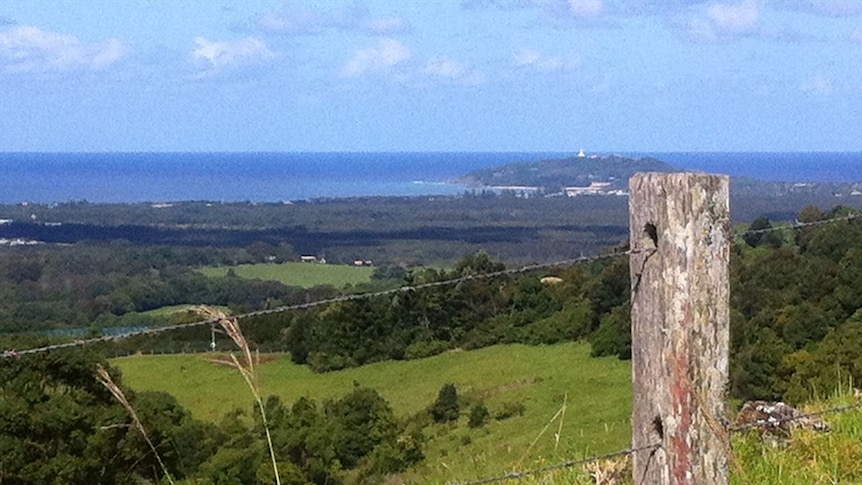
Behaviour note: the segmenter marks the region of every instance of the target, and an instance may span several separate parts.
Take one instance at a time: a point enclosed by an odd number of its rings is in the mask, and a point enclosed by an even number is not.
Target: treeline
[[[395,277],[408,289],[378,297],[344,301],[311,309],[258,316],[241,321],[247,336],[261,351],[289,351],[292,359],[321,373],[383,360],[420,358],[453,349],[471,349],[506,343],[547,344],[569,340],[587,339],[596,355],[631,356],[629,305],[630,281],[627,257],[620,257],[545,271],[469,278],[502,270],[506,266],[482,251],[463,258],[452,269],[380,267],[377,275]],[[862,354],[856,344],[862,329],[862,279],[862,222],[831,223],[770,232],[771,221],[761,217],[750,225],[755,230],[736,241],[731,260],[732,329],[731,394],[739,398],[781,398],[796,402],[862,379]],[[275,283],[231,277],[206,278],[184,265],[226,263],[253,257],[249,249],[175,248],[139,248],[128,244],[63,248],[5,248],[13,257],[0,259],[0,323],[5,331],[69,326],[92,327],[95,335],[108,323],[142,327],[154,323],[138,312],[173,304],[227,305],[234,313],[327,299],[347,291],[371,291],[371,287],[336,290],[330,286],[304,290]],[[139,351],[172,352],[209,350],[211,333],[208,328],[195,328],[121,340],[102,349],[111,356]],[[816,222],[844,216],[854,209],[840,207],[825,213],[811,205],[795,217],[802,222]],[[193,320],[194,315],[172,317],[170,324]],[[457,278],[465,278],[457,284],[435,284]],[[7,342],[5,349],[24,348]],[[420,291],[408,288],[426,284]]]
[[[179,304],[203,304],[228,306],[240,311],[259,310],[267,305],[304,301],[311,296],[332,295],[335,288],[319,288],[311,291],[270,281],[248,280],[229,275],[219,278],[206,277],[193,269],[201,266],[242,264],[262,261],[266,255],[289,254],[290,247],[279,248],[259,243],[245,248],[198,248],[162,246],[142,247],[124,243],[108,244],[79,244],[71,246],[37,246],[0,248],[0,333],[27,332],[76,328],[91,328],[95,332],[107,327],[126,326],[148,326],[166,323],[163,319],[141,314],[146,311]]]
[[[261,316],[242,320],[248,335],[263,349],[289,351],[293,361],[323,372],[384,360],[420,358],[452,349],[470,349],[505,343],[550,344],[558,341],[588,339],[594,355],[614,355],[627,360],[631,354],[630,313],[630,278],[627,258],[621,257],[542,272],[466,279],[457,284],[433,286],[437,282],[503,270],[504,266],[483,252],[464,258],[452,270],[424,269],[409,271],[402,283],[408,287],[432,283],[419,291],[408,289],[381,297],[347,301],[314,309]],[[862,278],[862,221],[837,222],[771,231],[772,223],[761,217],[750,226],[752,230],[734,243],[731,259],[731,396],[741,399],[784,399],[797,403],[862,380]],[[128,345],[162,347],[170,345],[205,346],[206,336],[200,331],[190,331],[179,340],[180,334],[148,338]],[[814,222],[845,217],[852,209],[838,207],[826,213],[809,206],[798,215],[799,222]]]
[[[853,220],[854,209],[839,206],[826,213],[811,205],[797,215],[798,222],[811,223],[844,217],[848,221],[747,235],[746,242],[733,254],[731,292],[732,307],[731,322],[732,353],[731,358],[732,395],[776,399],[781,398],[793,402],[827,396],[837,389],[858,386],[862,378],[862,278],[862,222]],[[764,218],[752,223],[752,228],[769,228],[771,223]]]
[[[0,366],[0,481],[11,484],[89,484],[168,483],[167,473],[174,482],[189,484],[262,484],[275,482],[261,413],[256,407],[227,413],[217,424],[197,420],[170,395],[162,392],[135,392],[122,386],[122,377],[99,356],[88,350],[67,350],[4,360]],[[402,471],[424,458],[421,420],[398,421],[389,403],[374,390],[357,385],[349,394],[320,403],[304,397],[289,405],[272,396],[265,400],[264,409],[281,483],[296,485],[361,483],[380,483],[382,476]],[[123,405],[94,376],[98,365],[108,368],[114,382],[126,397]]]
[[[280,337],[295,363],[308,364],[315,371],[327,371],[364,364],[380,360],[421,358],[456,348],[468,350],[498,344],[521,343],[538,345],[590,337],[599,326],[601,317],[621,299],[609,283],[606,272],[614,270],[595,265],[561,269],[544,278],[535,274],[471,279],[455,284],[428,287],[419,291],[407,290],[386,298],[352,301],[311,312],[261,317],[261,322],[277,320],[284,329]],[[406,282],[408,286],[419,285],[502,271],[505,265],[490,259],[484,252],[464,259],[451,271],[429,269],[411,273]]]
[[[406,289],[373,298],[350,300],[312,309],[259,316],[240,321],[246,338],[262,350],[288,350],[292,359],[322,372],[383,360],[418,358],[457,348],[469,349],[502,343],[547,344],[565,340],[587,339],[596,355],[631,356],[629,309],[630,280],[627,257],[618,257],[544,271],[481,276],[506,269],[502,263],[481,252],[464,258],[452,269],[381,270],[380,274],[401,277],[405,286],[432,284],[419,290]],[[770,398],[799,402],[862,380],[862,222],[849,217],[854,211],[840,206],[826,213],[809,206],[796,216],[801,223],[834,222],[775,230],[764,216],[736,241],[731,256],[731,395],[739,399]],[[18,356],[6,354],[0,363],[0,478],[7,483],[124,483],[165,481],[164,473],[142,434],[131,425],[128,413],[94,377],[96,365],[106,365],[104,355],[136,350],[173,348],[204,349],[209,342],[209,328],[197,327],[77,349]],[[350,394],[321,403],[302,398],[290,404],[268,397],[265,408],[282,483],[303,484],[379,483],[385,475],[401,471],[423,460],[424,427],[462,414],[455,388],[447,385],[421,415],[396,420],[389,405],[376,391],[357,385]],[[230,412],[218,424],[198,422],[168,394],[124,390],[171,476],[182,483],[271,483],[273,478],[262,420],[256,408]],[[87,292],[101,280],[88,280],[88,267],[120,282],[154,274],[179,274],[171,291],[195,287],[178,268],[203,254],[164,248],[126,249],[121,257],[94,247],[66,261],[68,271],[60,271],[63,251],[22,252],[18,266],[3,258],[4,294],[12,302],[26,292]],[[4,336],[3,349],[26,348],[46,343],[45,337]],[[478,402],[469,411],[470,426],[481,426],[492,414]],[[325,296],[280,289],[277,298],[312,299]],[[257,305],[265,305],[265,285],[249,293]],[[212,298],[211,287],[186,297]],[[459,277],[460,283],[433,285]],[[111,371],[122,388],[120,375]]]
[[[406,289],[381,296],[343,301],[313,308],[244,318],[241,322],[245,334],[261,351],[288,351],[294,362],[308,365],[317,372],[326,372],[379,361],[422,358],[453,349],[473,349],[504,343],[548,344],[584,338],[595,339],[594,347],[604,352],[617,344],[603,328],[625,307],[628,291],[627,263],[623,257],[609,264],[598,262],[553,269],[543,273],[506,274],[486,278],[481,275],[503,271],[507,267],[482,251],[464,258],[452,269],[417,268],[406,271],[380,267],[377,275],[403,275],[400,285]],[[161,334],[141,336],[106,345],[105,351],[114,356],[136,352],[208,351],[211,335],[208,328],[193,327]],[[461,278],[465,279],[457,284],[435,284]],[[227,338],[216,333],[220,349]],[[187,321],[194,321],[196,315],[187,315]],[[409,289],[424,284],[420,290]]]

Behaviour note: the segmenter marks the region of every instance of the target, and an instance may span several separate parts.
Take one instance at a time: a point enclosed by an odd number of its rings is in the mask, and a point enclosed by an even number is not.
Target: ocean
[[[74,201],[109,203],[165,202],[188,200],[274,202],[333,197],[455,195],[470,189],[450,181],[473,170],[492,167],[508,163],[575,156],[570,152],[541,153],[0,153],[0,203],[58,203]],[[862,182],[862,153],[671,153],[620,153],[632,157],[650,156],[681,168],[748,177],[768,181],[806,182]]]

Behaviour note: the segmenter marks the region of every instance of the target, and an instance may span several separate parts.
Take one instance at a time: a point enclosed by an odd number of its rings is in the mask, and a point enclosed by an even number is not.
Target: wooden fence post
[[[729,347],[729,177],[688,173],[637,173],[630,180],[630,218],[631,244],[630,269],[632,294],[633,440],[634,450],[658,442],[661,447],[634,452],[634,484],[705,485],[726,485],[728,481],[728,448],[724,426]]]

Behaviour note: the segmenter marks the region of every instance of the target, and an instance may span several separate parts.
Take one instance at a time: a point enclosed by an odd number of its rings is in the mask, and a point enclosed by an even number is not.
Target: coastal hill
[[[649,171],[664,172],[677,172],[681,170],[655,158],[631,158],[619,155],[595,155],[587,157],[571,157],[563,159],[550,159],[533,162],[520,162],[507,164],[492,168],[473,171],[460,178],[457,182],[475,186],[496,187],[533,187],[540,188],[549,193],[561,192],[567,187],[587,187],[595,183],[608,183],[606,190],[626,190],[629,178],[637,172]]]
[[[561,194],[572,196],[586,194],[611,195],[626,195],[629,177],[638,172],[680,172],[684,170],[652,157],[634,158],[617,155],[592,155],[587,157],[582,156],[505,164],[492,168],[473,171],[459,178],[456,182],[476,187],[519,191],[534,190],[548,195]],[[859,207],[862,203],[862,182],[810,182],[802,180],[789,182],[767,181],[738,176],[731,176],[731,203],[736,208],[734,217],[743,220],[751,220],[758,214],[785,220],[792,219],[801,208],[807,205],[830,207],[838,204]]]

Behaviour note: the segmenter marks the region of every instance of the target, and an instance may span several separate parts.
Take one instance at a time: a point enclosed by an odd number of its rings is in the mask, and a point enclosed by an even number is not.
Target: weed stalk
[[[275,477],[277,485],[281,484],[276,459],[266,415],[264,403],[260,392],[258,376],[255,369],[255,363],[259,361],[257,351],[253,359],[249,345],[243,334],[236,318],[229,318],[222,311],[205,306],[200,306],[195,310],[198,314],[211,319],[217,321],[225,333],[230,337],[240,350],[244,361],[240,361],[234,353],[230,353],[231,362],[225,363],[237,369],[249,387],[259,408]]]
[[[125,409],[132,419],[134,425],[141,434],[154,454],[165,476],[171,485],[175,485],[171,476],[137,414],[135,410],[124,394],[122,390],[115,384],[107,370],[100,364],[97,367],[97,380],[106,387],[113,396]]]

